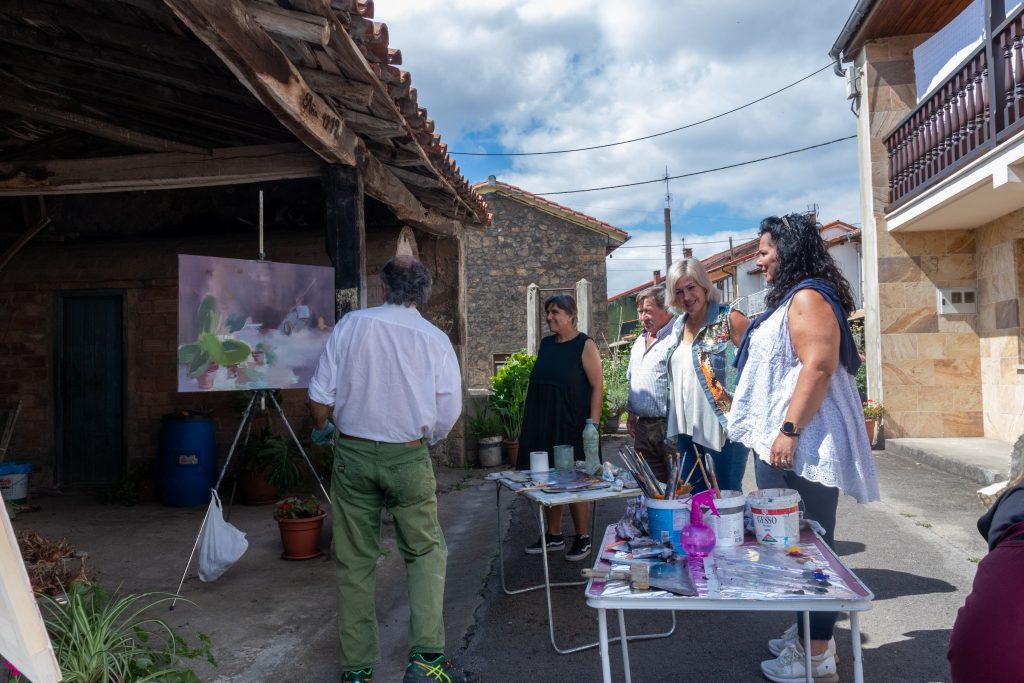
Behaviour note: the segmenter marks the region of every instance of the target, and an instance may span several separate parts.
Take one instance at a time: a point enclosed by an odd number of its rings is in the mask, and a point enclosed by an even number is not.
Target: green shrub
[[[147,616],[147,612],[176,598],[173,594],[153,593],[118,596],[111,596],[99,586],[76,582],[59,598],[40,595],[46,626],[63,675],[62,683],[142,683],[150,681],[165,683],[202,683],[190,669],[178,668],[180,658],[203,658],[215,666],[209,638],[204,634],[199,634],[200,646],[192,648],[163,620]]]
[[[522,350],[512,354],[500,371],[492,379],[492,391],[488,402],[501,419],[505,438],[514,441],[518,440],[521,432],[530,377],[537,357]]]

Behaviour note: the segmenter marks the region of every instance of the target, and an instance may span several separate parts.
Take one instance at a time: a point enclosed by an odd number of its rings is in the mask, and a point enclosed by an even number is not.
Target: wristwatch
[[[794,437],[798,437],[799,433],[793,423],[789,421],[785,421],[780,429],[781,433],[787,436]]]

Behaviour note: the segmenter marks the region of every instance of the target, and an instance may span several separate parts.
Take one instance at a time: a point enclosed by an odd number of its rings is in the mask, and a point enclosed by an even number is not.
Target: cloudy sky
[[[489,0],[376,0],[376,19],[388,25],[391,46],[400,49],[420,99],[452,152],[541,152],[607,144],[678,128],[746,104],[813,73],[830,63],[827,55],[852,8],[853,0],[783,0],[771,3],[734,0]],[[828,68],[802,83],[746,109],[688,129],[639,142],[583,152],[521,156],[453,156],[472,183],[490,175],[538,194],[633,183],[739,163],[853,135],[856,127],[842,80]],[[819,206],[822,220],[840,219],[859,225],[856,146],[852,140],[782,158],[670,182],[674,258],[680,257],[684,240],[700,258],[754,236],[761,217]],[[664,182],[628,188],[544,196],[625,229],[632,237],[608,259],[609,296],[650,279],[653,268],[664,268]]]

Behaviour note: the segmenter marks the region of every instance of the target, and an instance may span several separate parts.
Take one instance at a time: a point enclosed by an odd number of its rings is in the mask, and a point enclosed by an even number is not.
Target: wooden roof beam
[[[171,151],[207,154],[207,149],[164,139],[119,126],[79,112],[80,107],[69,99],[49,94],[45,99],[55,101],[57,106],[48,106],[40,101],[39,94],[17,85],[9,84],[5,88],[5,94],[0,103],[0,109],[19,114],[33,120],[76,130],[119,143],[134,148],[152,151]]]
[[[355,165],[358,139],[344,124],[339,114],[308,85],[281,49],[253,19],[239,0],[163,0],[184,24],[222,59],[225,64],[268,110],[302,142],[328,162]]]
[[[330,25],[325,17],[292,10],[287,10],[276,5],[271,5],[255,0],[244,0],[246,11],[269,33],[295,40],[318,44],[324,47],[327,43],[330,35]]]
[[[73,160],[0,162],[0,196],[97,193],[173,189],[270,181],[285,179],[319,177],[323,161],[300,143],[283,144],[217,149],[202,155],[174,152]]]

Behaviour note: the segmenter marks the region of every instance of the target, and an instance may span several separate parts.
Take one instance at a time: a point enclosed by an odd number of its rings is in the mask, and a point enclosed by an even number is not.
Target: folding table
[[[587,580],[551,583],[547,552],[541,552],[544,582],[539,584],[515,589],[508,589],[505,579],[503,545],[501,535],[501,490],[519,491],[537,507],[541,539],[546,535],[546,524],[544,508],[581,502],[592,503],[590,536],[594,543],[592,552],[596,555],[599,550],[594,533],[597,503],[608,500],[632,498],[641,494],[637,488],[615,489],[609,481],[597,488],[568,492],[551,493],[535,487],[537,483],[531,480],[529,471],[506,471],[491,474],[486,477],[496,482],[497,528],[497,543],[499,555],[499,571],[502,589],[506,594],[513,595],[541,589],[545,591],[550,639],[553,647],[558,654],[568,654],[596,647],[600,641],[592,642],[566,648],[559,647],[556,641],[551,595],[551,587],[580,586],[586,584]],[[672,613],[672,626],[667,632],[629,636],[630,640],[638,640],[667,637],[674,633],[676,625],[675,615]],[[583,475],[564,476],[552,472],[543,483],[557,485],[561,482],[568,482]]]
[[[750,538],[738,549],[720,551],[722,560],[716,565],[715,553],[704,559],[694,574],[697,597],[682,596],[658,590],[634,591],[623,581],[590,580],[585,590],[588,605],[598,610],[599,647],[604,683],[611,683],[607,610],[617,610],[620,636],[612,639],[621,642],[625,683],[631,682],[628,648],[624,612],[628,610],[709,611],[775,611],[802,612],[806,641],[804,645],[807,681],[811,681],[809,625],[809,616],[811,611],[846,611],[850,613],[854,679],[856,683],[863,683],[859,619],[859,612],[870,609],[874,595],[863,583],[814,532],[803,529],[799,545],[817,558],[816,566],[828,565],[826,571],[843,588],[835,587],[835,594],[815,594],[812,588],[805,594],[766,595],[758,597],[737,597],[739,591],[729,586],[730,572],[739,575],[743,555],[757,557],[756,553],[776,553],[777,557],[785,554],[781,549],[765,549]],[[618,565],[608,548],[617,541],[615,528],[613,524],[606,529],[595,568],[605,570]],[[781,576],[785,570],[779,569],[780,584],[789,581]]]

